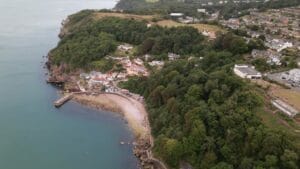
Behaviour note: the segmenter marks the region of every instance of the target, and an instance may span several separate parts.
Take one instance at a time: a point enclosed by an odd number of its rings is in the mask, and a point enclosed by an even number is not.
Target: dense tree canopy
[[[116,45],[121,42],[123,42],[138,45],[138,54],[140,55],[148,53],[158,55],[166,54],[170,52],[186,55],[199,52],[204,37],[194,28],[190,27],[178,27],[170,28],[155,26],[148,28],[145,22],[131,19],[124,19],[112,17],[105,18],[97,21],[89,20],[89,12],[84,11],[72,17],[79,23],[88,18],[88,21],[75,29],[70,28],[71,32],[62,37],[61,41],[55,49],[51,51],[50,55],[55,64],[67,63],[74,67],[79,67],[84,68],[90,65],[91,62],[102,60],[103,57],[116,50]],[[76,23],[71,19],[70,23]]]
[[[133,77],[128,81],[121,84],[121,86],[144,96],[146,101],[153,134],[155,138],[155,151],[171,168],[178,168],[180,161],[185,161],[200,169],[231,169],[235,168],[242,169],[299,169],[299,148],[293,146],[285,134],[266,128],[258,118],[256,114],[260,112],[263,101],[259,94],[249,85],[232,74],[232,66],[243,59],[241,55],[258,44],[247,44],[244,39],[231,33],[220,34],[214,42],[207,41],[196,29],[189,27],[165,28],[157,26],[147,27],[145,22],[132,19],[125,19],[110,17],[97,20],[84,19],[91,14],[80,14],[77,22],[84,20],[84,24],[66,34],[56,48],[50,52],[51,58],[56,64],[67,63],[75,67],[84,68],[88,66],[99,67],[104,70],[113,68],[108,59],[103,59],[106,55],[114,51],[118,43],[130,43],[138,46],[138,55],[149,53],[155,55],[161,55],[170,52],[181,54],[181,59],[170,62],[166,61],[166,65],[162,69],[153,71],[149,77]],[[118,65],[114,67],[118,71],[122,71],[122,67]]]
[[[195,168],[206,169],[215,169],[224,168],[229,169],[238,168],[243,169],[262,168],[295,169],[299,167],[299,150],[295,149],[287,138],[283,133],[276,133],[265,127],[260,121],[256,115],[261,110],[262,98],[244,82],[232,75],[231,70],[227,68],[227,62],[220,62],[216,65],[215,60],[210,58],[214,56],[219,60],[225,55],[230,58],[232,55],[221,52],[207,54],[202,61],[193,61],[181,60],[173,62],[167,65],[160,71],[151,75],[149,78],[134,78],[122,85],[133,91],[144,95],[148,106],[149,115],[153,134],[156,138],[155,147],[155,152],[160,156],[172,167],[176,168],[179,162],[183,160],[192,164]]]

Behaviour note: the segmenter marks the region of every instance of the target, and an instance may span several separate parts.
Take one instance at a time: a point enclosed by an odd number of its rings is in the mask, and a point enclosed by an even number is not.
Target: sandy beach
[[[81,94],[79,95],[75,95],[74,98],[76,101],[82,104],[99,109],[120,113],[124,116],[124,118],[128,123],[131,128],[135,134],[137,138],[149,138],[150,134],[150,127],[149,125],[147,113],[143,104],[138,101],[128,97],[121,95],[113,94],[109,94],[89,95]]]

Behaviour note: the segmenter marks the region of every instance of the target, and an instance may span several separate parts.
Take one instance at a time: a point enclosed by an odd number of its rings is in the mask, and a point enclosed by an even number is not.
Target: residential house
[[[170,61],[176,60],[180,58],[180,55],[172,53],[168,53],[168,57]]]
[[[128,44],[121,44],[123,45],[119,45],[118,48],[119,50],[128,51],[133,49],[133,46]]]

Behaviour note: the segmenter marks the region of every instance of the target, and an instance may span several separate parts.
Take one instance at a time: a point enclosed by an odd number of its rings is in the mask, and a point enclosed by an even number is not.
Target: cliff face
[[[68,18],[64,20],[63,20],[61,24],[62,26],[60,30],[60,32],[58,36],[60,37],[58,38],[63,38],[68,32],[68,30],[65,25],[67,25],[69,23],[70,19]]]
[[[84,25],[92,20],[94,12],[96,12],[96,10],[83,10],[75,14],[69,16],[64,20],[61,22],[62,26],[60,31],[59,36],[61,39],[66,35],[74,32],[80,27],[84,26]]]

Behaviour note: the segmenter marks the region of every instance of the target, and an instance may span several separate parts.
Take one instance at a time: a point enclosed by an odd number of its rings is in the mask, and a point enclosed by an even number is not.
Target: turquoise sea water
[[[116,2],[112,0],[0,0],[0,169],[135,169],[138,161],[132,154],[131,146],[120,146],[119,141],[133,141],[133,136],[125,122],[118,116],[110,113],[100,112],[86,108],[72,102],[68,103],[60,109],[55,109],[52,105],[53,101],[58,97],[57,90],[45,82],[43,65],[44,59],[41,57],[57,44],[60,23],[66,16],[82,9],[91,8],[112,8]]]

